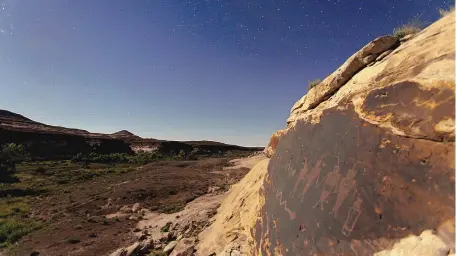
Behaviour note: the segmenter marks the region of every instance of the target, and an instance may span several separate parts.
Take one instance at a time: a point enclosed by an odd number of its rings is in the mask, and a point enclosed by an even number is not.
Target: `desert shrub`
[[[439,12],[441,16],[442,17],[446,16],[451,13],[454,12],[455,8],[455,6],[453,5],[447,8],[441,8],[440,7]]]
[[[308,84],[308,88],[309,90],[318,85],[321,81],[321,79],[317,79],[310,81]]]
[[[45,174],[46,173],[46,169],[43,167],[41,166],[35,169],[35,173],[40,174]]]
[[[80,153],[74,156],[71,160],[74,163],[85,163],[88,169],[88,163],[120,164],[123,163],[127,163],[140,165],[144,165],[165,158],[164,156],[157,152],[147,152],[141,151],[143,152],[138,152],[134,155],[129,155],[124,153],[102,154],[98,154],[93,152],[87,155]],[[185,152],[181,151],[176,157],[185,158],[186,156]]]
[[[142,152],[135,154],[136,155],[130,157],[130,163],[136,164],[143,165],[162,159],[164,159],[164,156],[157,152]]]
[[[14,175],[16,171],[15,163],[8,159],[0,159],[0,182],[10,182],[14,181]]]
[[[168,222],[164,225],[166,226],[161,227],[161,232],[165,233],[168,232],[169,232],[170,226],[173,224],[170,222]]]
[[[180,150],[179,154],[175,157],[178,159],[186,159],[187,155],[185,151],[184,150]]]
[[[19,199],[9,199],[0,203],[0,218],[7,218],[13,216],[19,216],[26,215],[30,210],[30,209],[29,205],[25,202]]]
[[[16,160],[21,160],[25,158],[26,154],[26,153],[25,149],[23,145],[12,143],[10,143],[2,147],[2,153],[8,155],[11,159]]]
[[[12,218],[7,220],[0,223],[0,242],[3,247],[8,246],[19,240],[23,236],[39,228],[41,226],[37,223],[29,220],[17,220]]]
[[[82,162],[87,163],[128,163],[129,161],[129,155],[124,153],[102,154],[98,154],[94,152],[89,153],[91,154],[86,155],[79,153],[70,160],[74,163]]]
[[[15,152],[10,150],[12,149],[8,146],[4,146],[0,151],[0,182],[11,182],[15,180],[14,178],[14,174],[16,171],[16,166],[14,161],[11,155],[15,155]]]
[[[393,30],[393,34],[396,38],[400,39],[408,35],[415,34],[419,32],[425,27],[424,22],[420,21],[419,17],[416,17],[411,20],[405,24],[402,25],[398,27]]]

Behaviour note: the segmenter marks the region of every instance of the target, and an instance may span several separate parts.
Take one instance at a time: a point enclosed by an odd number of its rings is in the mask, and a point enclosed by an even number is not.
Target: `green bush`
[[[0,222],[0,242],[2,246],[8,246],[19,240],[20,238],[37,229],[40,227],[40,224],[29,220],[25,220],[7,219],[6,221]]]
[[[16,172],[16,167],[15,160],[17,161],[19,159],[24,155],[24,149],[22,145],[10,144],[9,144],[0,148],[0,182],[12,182],[16,180],[14,177],[14,173]]]
[[[87,163],[128,163],[129,161],[129,155],[124,153],[102,154],[98,154],[94,152],[89,153],[91,154],[86,155],[79,153],[70,160],[74,163],[82,162]]]
[[[308,88],[309,90],[321,83],[322,80],[320,79],[316,79],[311,81],[308,83]]]
[[[103,154],[105,155],[95,153],[93,152],[87,155],[79,153],[70,160],[74,163],[83,163],[87,164],[87,168],[89,163],[96,163],[115,164],[126,163],[142,165],[150,163],[156,161],[160,159],[164,159],[164,156],[157,152],[145,152],[141,151],[134,155],[130,155],[123,153]],[[185,157],[185,152],[181,151],[178,157]]]
[[[164,225],[166,226],[161,227],[161,232],[165,233],[168,232],[169,232],[170,226],[173,224],[170,222],[168,222]]]

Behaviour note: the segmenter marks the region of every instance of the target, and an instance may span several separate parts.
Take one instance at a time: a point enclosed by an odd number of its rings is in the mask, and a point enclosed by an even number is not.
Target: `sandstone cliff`
[[[347,255],[448,255],[454,248],[454,180],[455,48],[454,11],[407,40],[399,41],[389,35],[375,39],[352,56],[337,70],[312,89],[293,106],[285,129],[274,133],[265,152],[272,159],[261,163],[233,190],[216,215],[214,224],[200,236],[201,243],[196,247],[198,255]]]

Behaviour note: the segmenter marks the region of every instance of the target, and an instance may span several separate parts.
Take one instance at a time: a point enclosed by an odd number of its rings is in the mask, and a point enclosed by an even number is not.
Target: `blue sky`
[[[0,5],[0,109],[6,109],[47,124],[84,129],[94,132],[110,133],[125,129],[143,137],[178,140],[214,140],[249,146],[264,146],[273,131],[285,127],[290,108],[307,90],[307,82],[316,78],[323,78],[337,68],[346,58],[375,37],[390,33],[397,26],[418,15],[424,21],[435,21],[438,16],[437,8],[450,5],[447,1],[431,0],[322,1],[208,0],[177,1],[77,0],[2,0]]]

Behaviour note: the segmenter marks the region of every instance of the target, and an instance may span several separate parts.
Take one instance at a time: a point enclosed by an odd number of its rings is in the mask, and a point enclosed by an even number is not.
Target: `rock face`
[[[397,43],[397,39],[392,36],[383,36],[374,40],[365,46],[359,51],[353,55],[337,70],[323,80],[323,81],[313,88],[295,104],[291,110],[291,115],[288,122],[294,122],[294,115],[313,108],[315,107],[336,91],[355,75],[358,72],[363,68],[375,60],[379,55],[395,46]]]
[[[201,233],[199,236],[200,243],[195,247],[196,249],[195,255],[205,256],[214,254],[221,255],[230,255],[233,251],[243,253],[238,255],[250,255],[251,247],[253,240],[250,231],[254,226],[257,219],[257,214],[260,209],[260,196],[258,192],[263,184],[267,169],[269,159],[264,159],[257,163],[245,177],[237,184],[232,188],[229,194],[220,207],[216,216],[214,223]]]
[[[170,255],[171,256],[189,256],[193,255],[193,252],[195,244],[195,238],[184,238],[178,242],[176,246]]]
[[[254,242],[251,255],[395,255],[400,251],[408,255],[447,255],[454,247],[454,178],[454,142],[455,88],[454,71],[455,50],[454,13],[443,18],[408,40],[399,44],[393,37],[380,37],[367,45],[351,57],[336,71],[311,90],[292,107],[286,129],[274,134],[266,151],[271,156],[263,188],[260,192],[260,209],[255,227],[251,229]]]

